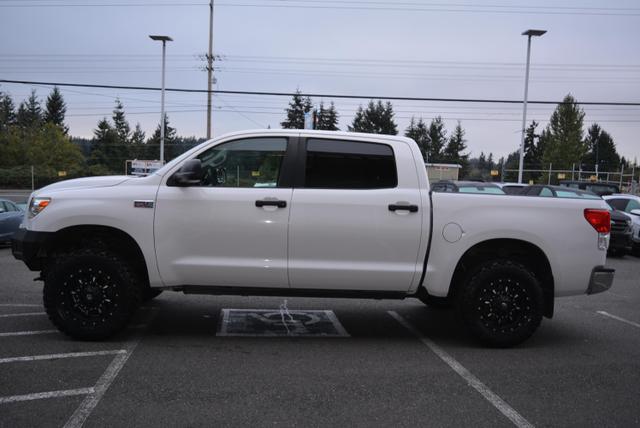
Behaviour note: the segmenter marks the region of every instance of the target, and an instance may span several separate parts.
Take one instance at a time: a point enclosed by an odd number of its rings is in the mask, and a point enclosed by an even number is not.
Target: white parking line
[[[39,355],[15,357],[0,358],[0,364],[4,363],[25,362],[57,359],[86,357],[110,355],[118,354],[122,354],[128,352],[125,350],[107,350],[105,351],[83,352],[66,353],[56,354]]]
[[[633,322],[609,313],[604,311],[597,311],[598,314],[611,318],[629,325],[633,326],[637,328],[640,328],[640,324],[638,323]]]
[[[82,395],[90,394],[94,392],[94,388],[80,388],[78,389],[53,391],[11,396],[0,397],[0,404],[12,403],[16,402],[25,401],[53,398]]]
[[[8,314],[4,314],[0,315],[0,318],[16,317],[27,316],[33,316],[44,315],[47,313],[43,312],[34,312],[30,313],[24,313]]]
[[[0,333],[0,337],[5,337],[20,336],[31,335],[48,334],[57,333],[60,331],[58,330],[53,329],[49,330],[44,330],[28,331],[24,331],[6,332]]]
[[[421,334],[418,330],[395,311],[388,311],[389,315],[414,335],[453,370],[459,375],[473,388],[479,393],[515,425],[520,428],[533,428],[533,425],[502,399],[498,395],[493,392],[483,383],[443,349],[430,339]]]
[[[64,426],[66,428],[81,428],[94,409],[98,404],[129,358],[133,354],[141,339],[139,335],[127,348],[124,353],[118,354],[107,368],[94,387],[94,391],[87,395],[80,405]],[[150,325],[158,310],[152,310],[151,314],[144,325]]]
[[[42,304],[0,304],[0,307],[42,307]]]

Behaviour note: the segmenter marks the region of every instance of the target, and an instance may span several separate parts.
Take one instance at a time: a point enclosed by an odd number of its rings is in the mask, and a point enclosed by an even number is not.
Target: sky
[[[498,99],[523,100],[527,37],[520,34],[530,28],[547,30],[547,34],[532,40],[529,100],[559,101],[570,92],[578,101],[640,102],[640,3],[634,0],[533,2],[494,0],[399,0],[215,0],[214,12],[215,90],[294,92],[352,95]],[[168,35],[175,40],[167,45],[166,87],[206,89],[207,75],[203,58],[208,49],[209,9],[207,0],[0,0],[0,79],[160,87],[161,75],[161,43],[148,39],[150,34]],[[459,120],[466,133],[468,149],[473,156],[492,151],[497,159],[519,148],[522,104],[468,104],[452,102],[392,101],[401,134],[412,116],[428,121],[440,114],[450,134]],[[138,121],[149,137],[160,120],[160,92],[60,87],[67,104],[67,122],[73,136],[91,137],[99,118],[110,117],[116,97],[121,100],[132,128]],[[213,136],[239,130],[280,126],[289,97],[214,95]],[[585,106],[585,131],[594,121],[612,135],[620,153],[631,160],[640,155],[640,107]],[[171,125],[183,136],[206,137],[206,94],[166,93],[166,107]],[[52,86],[1,83],[0,91],[8,92],[18,104],[33,89],[44,99]],[[359,104],[368,101],[315,98],[314,103],[334,101],[340,116],[340,128],[346,130]],[[528,122],[534,119],[545,127],[555,106],[529,105]]]

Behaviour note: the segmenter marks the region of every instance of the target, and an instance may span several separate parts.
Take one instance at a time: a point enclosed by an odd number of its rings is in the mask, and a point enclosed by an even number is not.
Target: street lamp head
[[[525,35],[530,37],[535,36],[541,36],[547,32],[546,30],[542,30],[530,29],[522,33],[522,35]]]
[[[173,39],[172,38],[168,36],[156,35],[150,35],[149,37],[153,40],[158,41],[162,41],[164,42],[169,41],[173,41]]]

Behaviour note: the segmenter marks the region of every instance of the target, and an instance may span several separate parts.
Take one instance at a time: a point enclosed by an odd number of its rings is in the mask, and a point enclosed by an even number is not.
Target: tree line
[[[558,169],[594,170],[603,171],[620,171],[620,167],[631,168],[630,162],[618,153],[613,137],[598,124],[594,122],[584,134],[584,111],[572,95],[568,94],[556,107],[545,129],[538,131],[539,122],[532,121],[525,132],[524,168],[536,170]],[[491,170],[497,170],[500,176],[504,169],[519,169],[519,149],[497,160],[492,153],[481,152],[478,157],[472,158],[465,151],[467,147],[464,130],[459,120],[452,134],[448,136],[442,118],[438,116],[432,119],[428,125],[423,119],[413,116],[403,135],[416,140],[426,163],[454,163],[462,166],[460,178],[492,180]],[[366,107],[359,106],[351,123],[347,131],[379,134],[398,135],[392,103],[371,100]],[[313,103],[309,97],[303,97],[298,89],[286,109],[287,119],[280,124],[284,128],[304,128],[304,113],[312,113],[315,118],[314,129],[338,130],[338,114],[332,101],[328,110],[321,101],[319,109],[314,110]],[[528,173],[526,179],[537,181],[546,180],[547,176],[540,171]],[[504,181],[517,179],[517,172],[498,177]]]
[[[33,90],[28,98],[20,103],[17,108],[10,94],[0,92],[0,186],[25,186],[31,182],[30,166],[34,166],[37,184],[42,185],[63,178],[97,175],[124,174],[126,161],[136,159],[154,160],[159,158],[160,136],[160,123],[148,139],[138,123],[132,128],[126,117],[124,106],[120,100],[116,98],[111,118],[104,117],[99,120],[90,139],[70,136],[65,120],[67,105],[58,88],[54,87],[43,104]],[[205,140],[192,137],[179,137],[165,114],[165,159],[170,160]]]
[[[546,182],[549,177],[543,171],[551,168],[555,170],[577,170],[608,172],[616,172],[622,169],[628,169],[635,165],[636,161],[631,162],[623,156],[618,153],[613,137],[597,123],[592,123],[585,133],[584,128],[585,111],[572,95],[568,94],[554,110],[546,127],[538,132],[539,122],[533,121],[525,130],[524,165],[525,169],[540,170],[528,174],[527,180],[541,181]],[[519,164],[519,151],[515,151],[499,161],[500,167],[504,164],[505,169],[517,169]]]
[[[415,140],[419,147],[425,161],[429,163],[454,163],[462,166],[461,175],[466,175],[468,168],[468,160],[469,154],[464,152],[467,148],[464,130],[459,121],[451,136],[447,136],[447,131],[441,116],[435,118],[427,125],[423,118],[414,116],[405,130],[404,135]],[[297,90],[285,111],[286,118],[281,124],[282,128],[289,129],[303,129],[305,122],[305,115],[311,115],[314,129],[327,130],[338,130],[339,115],[332,101],[327,109],[321,100],[318,110],[314,108],[314,104],[310,97],[305,97]],[[398,135],[398,127],[395,121],[392,103],[372,100],[365,106],[359,106],[351,123],[348,127],[348,132],[356,132],[392,135]]]
[[[124,104],[117,98],[110,118],[104,117],[98,120],[91,139],[71,137],[65,119],[67,105],[58,88],[54,87],[44,101],[40,100],[35,91],[17,106],[9,94],[0,91],[0,186],[30,184],[31,176],[28,166],[35,166],[37,184],[43,185],[58,179],[90,175],[124,174],[126,159],[159,159],[160,123],[149,138],[138,123],[132,128],[126,117]],[[524,164],[525,169],[547,170],[550,163],[554,169],[575,169],[594,170],[597,163],[599,171],[619,171],[621,166],[630,167],[629,161],[618,154],[615,143],[611,135],[595,122],[584,132],[584,111],[570,93],[555,109],[547,126],[539,132],[539,123],[534,121],[526,128]],[[459,177],[466,178],[492,180],[491,170],[518,169],[519,150],[497,160],[492,153],[481,152],[478,157],[470,158],[465,131],[459,121],[450,136],[441,117],[437,116],[427,123],[423,118],[413,116],[403,134],[415,140],[426,163],[454,163],[463,166]],[[303,129],[306,116],[314,129],[339,130],[339,114],[333,102],[326,104],[322,100],[317,108],[310,98],[302,96],[298,89],[285,109],[285,118],[281,123],[282,128]],[[365,105],[360,105],[347,129],[352,132],[358,132],[395,135],[399,134],[392,103],[372,100]],[[203,141],[195,137],[180,137],[165,115],[165,159],[170,160]],[[546,175],[539,171],[526,175],[525,180],[546,181]],[[500,177],[503,181],[515,180],[518,174],[510,173]]]

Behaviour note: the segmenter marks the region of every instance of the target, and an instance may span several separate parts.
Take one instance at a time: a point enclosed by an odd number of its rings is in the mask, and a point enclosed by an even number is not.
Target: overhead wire
[[[339,94],[307,93],[302,92],[298,94],[305,97],[344,99],[377,99],[411,101],[444,101],[464,103],[492,103],[515,104],[522,104],[522,100],[505,99],[475,98],[418,97],[402,96],[387,96],[376,94],[365,95]],[[31,85],[37,84],[64,87],[77,87],[132,90],[149,91],[161,91],[160,87],[142,86],[114,85],[39,81],[4,79],[0,79],[0,83],[11,83]],[[251,95],[291,97],[296,93],[292,92],[258,91],[236,90],[216,90],[210,91],[215,94],[242,94]],[[600,101],[581,101],[580,105],[600,105],[623,106],[640,106],[640,102]],[[205,89],[185,88],[164,88],[168,92],[199,93],[208,93],[209,91]],[[564,101],[538,100],[529,100],[528,104],[547,104],[551,105],[564,104]]]

